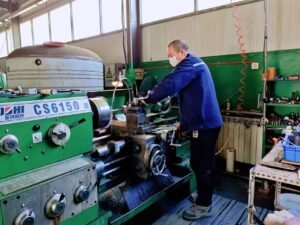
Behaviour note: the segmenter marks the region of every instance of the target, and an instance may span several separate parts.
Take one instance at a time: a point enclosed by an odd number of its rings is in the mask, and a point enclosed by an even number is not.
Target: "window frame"
[[[50,30],[51,30],[50,23],[50,12],[45,12],[47,13],[44,13],[32,18],[31,20],[32,22],[31,21],[32,27],[32,32],[33,44],[35,45],[37,44],[35,40],[34,25],[34,19],[35,19],[41,16],[46,15],[47,17],[47,22],[48,22],[47,24],[49,37],[49,41],[53,40],[51,39],[51,35]],[[39,44],[41,44],[40,42]]]
[[[34,13],[29,16],[25,16],[24,18],[20,20],[20,24],[27,21],[31,20],[31,33],[33,44],[35,44],[34,40],[33,27],[33,22],[32,22],[34,18],[46,13],[48,14],[48,27],[49,31],[50,41],[53,41],[53,36],[51,28],[51,19],[50,12],[69,3],[70,7],[70,12],[71,40],[65,43],[71,43],[89,39],[97,37],[106,36],[115,33],[119,33],[122,29],[115,30],[107,32],[103,32],[103,15],[102,11],[103,9],[102,0],[98,0],[99,2],[99,18],[100,34],[93,36],[86,37],[77,39],[74,38],[74,28],[73,9],[72,5],[75,0],[63,0],[46,10],[38,11]],[[151,22],[146,23],[142,23],[142,1],[139,2],[139,13],[140,13],[139,17],[140,25],[139,23],[140,28],[146,27],[152,25],[179,19],[189,17],[214,11],[231,7],[230,3],[202,10],[198,10],[198,0],[194,0],[194,8],[193,12],[188,13],[176,16],[158,20]],[[264,0],[242,0],[237,2],[236,1],[236,5],[243,5],[255,2],[259,2]],[[127,28],[125,26],[125,31]],[[22,37],[19,38],[22,39]]]

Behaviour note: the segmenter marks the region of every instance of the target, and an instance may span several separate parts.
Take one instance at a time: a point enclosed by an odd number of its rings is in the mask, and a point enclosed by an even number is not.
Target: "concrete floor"
[[[219,196],[239,202],[247,204],[248,200],[248,182],[247,177],[239,177],[235,175],[231,175],[223,173],[220,173],[217,177],[215,187],[215,194]],[[189,194],[189,188],[186,184],[178,193],[178,190],[175,194],[171,194],[161,201],[158,202],[151,207],[132,219],[125,224],[128,225],[133,225],[140,224],[141,221],[143,221],[143,225],[151,225],[170,210],[175,205],[179,202],[185,199]],[[268,209],[273,210],[273,193],[263,194],[257,191],[256,198],[256,205]],[[260,184],[257,184],[257,188],[259,188]]]

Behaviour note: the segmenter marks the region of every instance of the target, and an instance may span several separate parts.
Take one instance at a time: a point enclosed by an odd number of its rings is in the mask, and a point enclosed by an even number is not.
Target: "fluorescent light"
[[[39,1],[35,4],[40,5],[47,2],[49,0],[41,0]]]

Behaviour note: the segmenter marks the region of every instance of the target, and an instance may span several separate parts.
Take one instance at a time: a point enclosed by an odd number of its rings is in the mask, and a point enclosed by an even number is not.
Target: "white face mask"
[[[169,61],[170,63],[173,67],[177,67],[176,66],[180,61],[176,59],[176,56],[175,55],[171,57],[169,57]]]

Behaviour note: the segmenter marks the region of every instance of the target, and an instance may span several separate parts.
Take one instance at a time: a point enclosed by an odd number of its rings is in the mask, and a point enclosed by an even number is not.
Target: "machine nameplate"
[[[88,112],[91,112],[91,108],[88,99],[85,97],[78,97],[74,98],[60,99],[42,100],[30,101],[6,103],[0,103],[0,124],[6,124],[27,121],[62,116],[70,115]]]
[[[90,161],[86,159],[82,158],[76,158],[71,160],[65,161],[61,163],[52,165],[36,171],[30,173],[23,176],[17,177],[13,179],[3,182],[0,183],[0,190],[1,194],[5,196],[9,194],[29,187],[32,185],[40,183],[44,181],[71,171],[81,168],[86,165],[86,166],[90,165]]]

